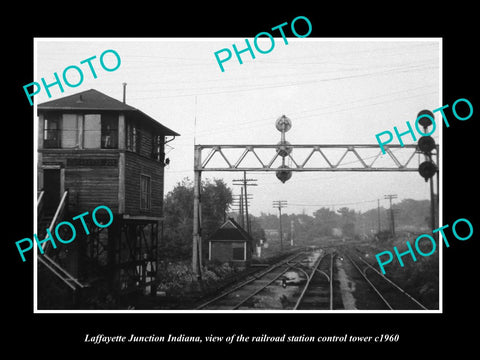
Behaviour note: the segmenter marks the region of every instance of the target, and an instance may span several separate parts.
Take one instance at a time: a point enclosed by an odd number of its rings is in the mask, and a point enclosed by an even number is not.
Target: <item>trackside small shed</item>
[[[232,265],[238,267],[247,267],[251,260],[254,240],[234,219],[230,218],[225,222],[208,238],[209,260],[213,261],[228,262]]]

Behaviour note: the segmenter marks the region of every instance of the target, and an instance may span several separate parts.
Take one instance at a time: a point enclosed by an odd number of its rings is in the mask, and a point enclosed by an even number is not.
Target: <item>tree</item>
[[[202,234],[205,238],[212,234],[216,229],[226,221],[226,214],[233,199],[232,194],[232,190],[226,185],[222,179],[214,179],[212,183],[208,178],[207,181],[202,183]],[[192,199],[192,205],[193,203],[193,197]]]
[[[165,258],[172,259],[186,259],[191,256],[191,252],[193,228],[193,182],[187,178],[185,178],[175,186],[173,190],[166,194],[164,201],[164,228],[163,245],[162,250]],[[220,179],[215,179],[212,181],[208,180],[202,182],[202,235],[204,239],[225,221],[225,214],[232,201],[232,190]]]
[[[334,212],[328,208],[322,207],[314,212],[315,224],[315,230],[318,235],[328,236],[332,235],[332,229],[339,226],[339,215]]]
[[[193,225],[193,183],[187,178],[180,182],[165,196],[164,205],[164,219],[163,254],[166,258],[179,258],[188,257],[191,248],[191,244],[188,240],[192,233]]]
[[[259,222],[257,220],[253,215],[249,215],[251,227],[251,235],[257,244],[261,241],[260,240],[266,241],[266,235],[264,230],[261,226]]]
[[[356,214],[354,210],[347,209],[349,208],[347,207],[343,207],[337,210],[337,211],[342,217],[342,229],[343,233],[345,236],[353,238],[355,235],[355,230]]]

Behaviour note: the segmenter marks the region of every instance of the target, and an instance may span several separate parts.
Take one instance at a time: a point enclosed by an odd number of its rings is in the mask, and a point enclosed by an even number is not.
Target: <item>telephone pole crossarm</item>
[[[245,212],[246,222],[242,224],[244,228],[246,224],[246,230],[250,235],[251,231],[251,223],[250,225],[248,206],[249,204],[248,199],[250,198],[248,193],[247,192],[247,187],[250,186],[258,186],[258,184],[254,183],[252,183],[257,181],[257,179],[247,179],[246,175],[246,171],[242,172],[244,173],[243,179],[234,179],[233,181],[233,185],[238,185],[243,186],[242,190],[242,197],[246,200],[242,200],[245,207]],[[242,215],[242,220],[243,218],[243,213]]]

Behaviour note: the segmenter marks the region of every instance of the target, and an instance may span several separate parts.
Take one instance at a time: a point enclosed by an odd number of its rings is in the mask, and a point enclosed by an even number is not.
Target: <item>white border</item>
[[[182,314],[223,314],[227,313],[238,314],[248,313],[253,314],[288,314],[292,315],[305,313],[314,314],[362,314],[366,313],[373,314],[434,314],[443,313],[443,248],[439,243],[439,309],[435,310],[39,310],[37,292],[37,246],[34,246],[33,255],[33,287],[33,312],[43,314],[55,314],[62,313],[83,314],[87,313],[102,314],[106,313],[113,314],[174,313]],[[244,40],[241,38],[33,38],[34,64],[34,79],[38,79],[37,66],[37,43],[42,40],[51,42],[58,41],[110,41],[114,42],[141,41],[173,41],[177,42],[186,41],[211,41]],[[439,37],[425,38],[398,38],[394,37],[386,38],[364,38],[288,38],[288,42],[305,41],[333,41],[337,42],[348,41],[400,41],[418,42],[427,41],[439,41],[439,106],[443,106],[443,79],[442,75],[443,67],[443,38]],[[443,226],[443,181],[443,126],[439,126],[439,137],[440,141],[439,162],[440,173],[439,178],[439,227]],[[37,203],[37,189],[38,183],[37,179],[38,145],[38,131],[37,102],[34,98],[34,114],[33,118],[34,126],[33,142],[34,146],[34,198],[33,204]],[[34,232],[37,228],[37,205],[34,205]]]

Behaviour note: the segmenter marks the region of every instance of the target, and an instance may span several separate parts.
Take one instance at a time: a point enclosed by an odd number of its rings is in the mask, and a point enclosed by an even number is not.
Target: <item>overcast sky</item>
[[[180,134],[167,149],[170,164],[165,170],[165,193],[186,177],[193,179],[193,144],[200,144],[276,144],[281,138],[274,125],[277,118],[284,114],[292,120],[292,128],[286,135],[287,141],[294,144],[376,144],[375,134],[398,127],[406,130],[405,122],[410,121],[413,126],[417,113],[423,109],[435,109],[441,106],[441,45],[439,39],[354,39],[288,38],[288,46],[278,37],[274,48],[269,54],[257,54],[252,60],[248,52],[242,55],[245,64],[240,65],[234,57],[224,64],[225,72],[221,72],[213,53],[223,48],[231,48],[234,42],[240,50],[244,48],[245,38],[172,39],[36,39],[37,56],[34,82],[44,77],[48,84],[53,81],[53,72],[61,74],[66,66],[76,65],[85,70],[83,83],[75,88],[66,87],[63,95],[55,86],[50,99],[43,90],[34,100],[39,103],[93,88],[122,101],[122,83],[127,82],[127,102]],[[320,173],[296,173],[284,185],[271,173],[248,173],[248,177],[257,179],[258,186],[249,189],[253,196],[249,211],[257,216],[261,212],[274,212],[272,200],[288,200],[287,213],[311,212],[322,206],[333,208],[344,206],[363,211],[376,207],[378,198],[385,207],[384,194],[397,194],[398,198],[429,199],[429,186],[418,173],[393,173],[324,172]],[[113,72],[103,71],[98,62],[99,55],[108,48],[117,51],[121,58],[121,66]],[[203,173],[203,178],[222,178],[231,186],[232,179],[242,177],[241,173]],[[86,64],[80,66],[80,61],[97,55],[96,69],[98,77],[93,79]],[[434,138],[438,144],[441,129],[437,128]],[[404,143],[413,143],[411,138],[405,136]],[[239,186],[233,186],[234,193],[239,194]],[[269,43],[259,45],[268,48]]]

